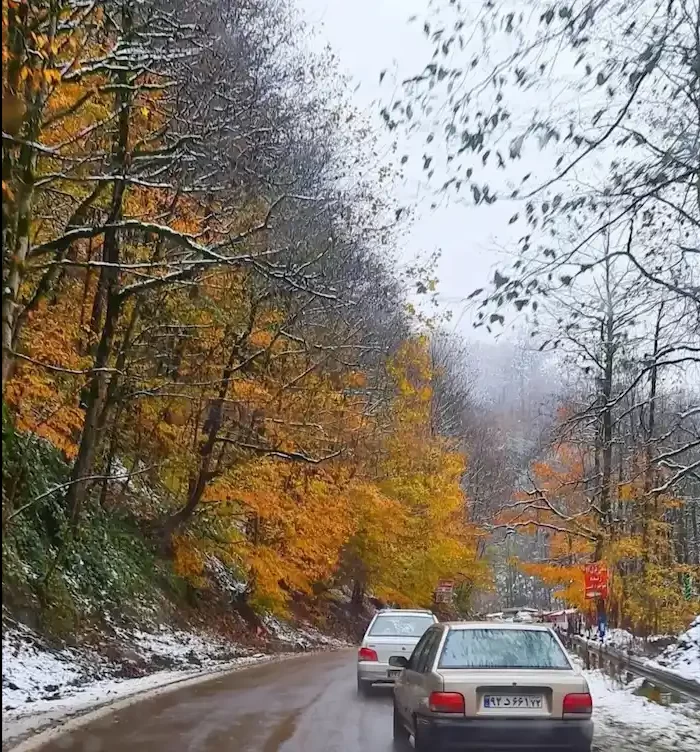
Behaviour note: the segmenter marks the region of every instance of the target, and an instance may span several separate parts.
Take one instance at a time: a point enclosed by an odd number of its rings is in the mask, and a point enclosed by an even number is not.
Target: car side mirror
[[[388,660],[389,665],[396,668],[400,668],[404,669],[408,667],[408,659],[404,656],[390,656],[389,661]]]

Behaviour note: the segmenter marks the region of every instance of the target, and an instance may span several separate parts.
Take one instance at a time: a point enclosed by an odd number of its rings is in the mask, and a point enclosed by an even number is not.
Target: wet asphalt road
[[[392,741],[392,690],[376,688],[369,697],[357,696],[355,676],[355,650],[296,657],[290,660],[252,667],[142,701],[106,716],[41,748],[41,752],[395,752]],[[654,724],[625,723],[624,708],[613,715],[597,713],[594,752],[700,752],[698,737],[692,729],[671,737],[667,727],[661,734]]]
[[[214,680],[143,701],[95,722],[42,748],[44,752],[394,752],[391,737],[392,698],[390,690],[375,690],[369,697],[359,697],[356,691],[354,650],[314,655],[245,669]]]

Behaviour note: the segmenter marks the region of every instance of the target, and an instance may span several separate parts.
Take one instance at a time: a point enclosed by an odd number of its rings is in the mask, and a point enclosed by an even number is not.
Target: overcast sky
[[[408,24],[408,18],[415,13],[421,18],[428,6],[427,0],[298,0],[297,4],[316,33],[316,44],[328,43],[337,56],[340,68],[349,74],[359,87],[353,96],[356,106],[375,121],[378,131],[382,131],[378,101],[391,95],[391,80],[396,70],[398,77],[413,75],[431,60],[432,50],[421,31],[422,23]],[[486,286],[499,259],[498,247],[507,249],[511,240],[508,234],[508,220],[514,208],[506,202],[477,207],[455,203],[430,210],[436,196],[409,177],[405,184],[397,189],[398,199],[415,207],[415,219],[401,249],[402,256],[408,263],[418,254],[441,249],[442,255],[438,271],[440,302],[453,313],[452,326],[470,339],[493,340],[483,329],[474,330],[471,324],[471,313],[464,310],[463,299],[476,288]],[[423,145],[416,141],[399,147],[401,155],[407,148],[419,164]],[[383,85],[379,85],[379,74],[386,69],[390,70]],[[386,160],[397,160],[396,155],[386,154]]]

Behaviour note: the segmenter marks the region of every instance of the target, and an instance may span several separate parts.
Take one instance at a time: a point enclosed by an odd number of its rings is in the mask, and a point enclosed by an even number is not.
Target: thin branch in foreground
[[[220,437],[216,441],[229,444],[267,456],[271,456],[294,461],[300,461],[312,464],[319,464],[339,456],[342,452],[342,449],[322,457],[313,457],[301,452],[289,452],[278,449],[269,448],[251,444],[224,437]]]
[[[7,519],[8,522],[33,505],[57,492],[65,489],[77,483],[96,480],[107,481],[130,481],[133,477],[147,473],[157,466],[153,465],[139,471],[122,473],[117,475],[106,475],[102,474],[96,475],[86,476],[57,485],[26,503],[10,514]]]

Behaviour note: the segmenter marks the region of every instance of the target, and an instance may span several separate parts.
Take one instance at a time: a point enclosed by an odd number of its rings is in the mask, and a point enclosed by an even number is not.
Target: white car
[[[403,670],[394,687],[394,739],[401,744],[413,735],[416,752],[464,751],[469,752],[551,752],[590,752],[593,734],[592,701],[586,679],[572,662],[558,637],[545,625],[473,622],[436,624],[426,631],[410,657],[393,656],[389,665]]]
[[[389,659],[393,656],[409,657],[426,630],[438,621],[432,612],[425,610],[397,609],[384,609],[375,614],[365,634],[358,651],[357,672],[357,688],[360,693],[366,692],[373,683],[392,684],[401,673],[400,669],[392,668],[389,664]]]

